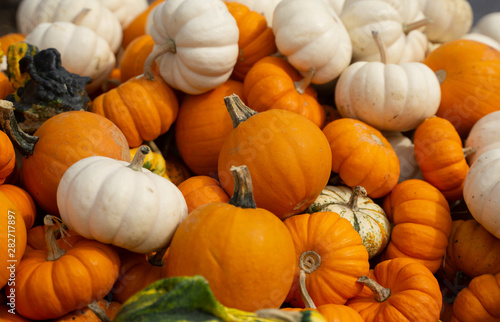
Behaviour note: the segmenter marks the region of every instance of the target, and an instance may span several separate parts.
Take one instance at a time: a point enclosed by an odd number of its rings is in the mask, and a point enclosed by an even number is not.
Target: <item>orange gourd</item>
[[[461,137],[465,138],[474,124],[483,116],[500,109],[498,102],[500,98],[500,52],[493,48],[483,43],[471,40],[460,39],[448,42],[430,52],[423,63],[430,67],[436,74],[441,84],[441,101],[437,116],[447,119],[452,123]]]
[[[291,286],[295,269],[295,253],[293,241],[287,228],[275,215],[264,209],[256,208],[250,176],[245,166],[231,168],[235,181],[235,191],[229,203],[210,203],[196,209],[183,220],[174,235],[166,261],[167,277],[202,275],[209,283],[215,297],[225,306],[251,312],[265,308],[276,308],[281,306]]]
[[[133,77],[143,74],[144,66],[145,62],[147,58],[151,52],[155,43],[151,35],[147,34],[138,37],[133,40],[126,48],[123,52],[120,62],[121,77],[121,81],[124,82],[128,80]]]
[[[432,273],[436,273],[442,264],[442,260],[447,248],[452,222],[449,205],[442,193],[427,182],[417,179],[410,179],[399,183],[383,201],[383,208],[393,225],[390,241],[383,253],[383,258],[388,259],[403,257],[412,259],[426,266]]]
[[[189,95],[184,98],[180,106],[179,114],[176,121],[175,134],[176,145],[183,160],[190,169],[197,175],[205,175],[215,177],[218,169],[218,159],[220,150],[226,138],[233,129],[233,125],[229,114],[224,103],[224,97],[234,94],[242,97],[243,93],[243,83],[233,80],[229,80],[211,91],[198,95]]]
[[[217,180],[211,177],[202,175],[200,176],[194,176],[187,179],[178,186],[184,197],[188,208],[188,213],[205,204],[215,202],[228,202],[230,198]]]
[[[36,206],[34,200],[28,192],[22,188],[15,185],[9,184],[0,185],[0,192],[4,193],[15,205],[19,211],[23,218],[24,222],[26,226],[26,231],[32,228],[35,222],[36,216]]]
[[[451,123],[444,118],[438,117],[431,117],[419,125],[414,134],[414,146],[415,156],[420,169],[425,180],[440,190],[449,201],[455,201],[463,198],[463,189],[465,178],[469,170],[469,166],[466,159],[467,151],[464,151],[462,141],[459,135]]]
[[[258,113],[247,107],[235,96],[224,98],[229,111],[235,128],[230,132],[221,149],[218,164],[219,181],[229,195],[234,189],[233,180],[229,180],[231,166],[247,165],[252,175],[252,180],[255,192],[254,196],[257,206],[270,211],[281,219],[300,213],[306,209],[319,195],[328,182],[331,172],[331,153],[326,137],[316,125],[304,117],[296,113],[279,109],[273,109]]]
[[[264,16],[258,12],[252,11],[244,4],[237,2],[226,2],[226,6],[231,14],[235,19],[239,30],[239,36],[238,43],[239,51],[238,58],[231,77],[242,82],[250,69],[256,62],[262,58],[277,52],[274,34],[272,28],[268,26],[267,22]]]
[[[6,56],[8,49],[8,47],[15,43],[22,41],[25,39],[26,35],[21,33],[9,33],[0,37],[0,51],[2,51]]]
[[[332,153],[332,171],[339,174],[340,178],[351,188],[358,186],[364,187],[371,198],[378,198],[383,197],[389,193],[398,183],[400,171],[399,159],[394,149],[380,131],[359,120],[347,118],[340,118],[328,124],[323,128],[323,132],[328,139]]]
[[[0,130],[0,184],[3,184],[8,176],[13,172],[16,165],[16,159],[14,147],[9,137],[4,132]]]
[[[146,34],[146,29],[145,31],[147,19],[149,14],[154,8],[165,0],[153,0],[150,4],[146,10],[141,13],[135,18],[131,21],[129,25],[123,30],[122,48],[126,49],[131,42],[138,37],[142,36],[142,35]]]
[[[272,109],[281,109],[291,111],[299,114],[309,119],[319,127],[323,127],[325,121],[326,115],[325,111],[317,100],[317,93],[310,85],[310,78],[303,78],[288,62],[281,58],[270,56],[263,58],[256,62],[248,72],[244,80],[244,93],[249,106],[256,111],[260,112]]]
[[[411,259],[403,258],[397,258],[384,261],[376,265],[373,272],[374,279],[364,276],[358,280],[373,292],[368,296],[365,290],[358,296],[348,301],[347,305],[359,312],[366,322],[383,321],[387,322],[414,321],[425,321],[434,322],[439,320],[442,303],[442,299],[438,281],[430,271],[423,265]]]
[[[339,214],[332,212],[319,212],[312,214],[300,214],[288,218],[283,222],[289,230],[295,246],[295,267],[294,280],[286,301],[295,307],[312,307],[301,295],[305,290],[314,304],[320,307],[327,304],[344,304],[362,290],[362,285],[356,281],[361,276],[368,274],[369,268],[369,261],[368,252],[362,243],[361,237],[347,219],[341,218]]]
[[[3,72],[0,72],[0,99],[5,99],[8,95],[13,93],[14,92],[14,88],[9,79]]]
[[[177,117],[178,111],[178,102],[174,92],[162,79],[161,77],[157,77],[153,80],[148,80],[142,76],[141,77],[133,78],[111,90],[98,96],[92,103],[90,110],[95,113],[105,117],[112,121],[124,134],[130,147],[134,148],[139,146],[145,141],[150,141],[154,140],[167,131],[173,123]]]

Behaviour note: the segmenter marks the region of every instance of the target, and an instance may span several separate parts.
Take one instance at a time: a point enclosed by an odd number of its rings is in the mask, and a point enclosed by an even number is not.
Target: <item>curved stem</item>
[[[169,38],[165,43],[161,44],[155,44],[153,51],[149,55],[146,60],[144,66],[144,77],[148,80],[155,80],[152,72],[152,67],[153,63],[158,57],[167,53],[176,53],[176,46],[173,40]]]
[[[387,288],[385,288],[375,281],[366,276],[360,276],[357,281],[362,283],[366,285],[374,294],[375,296],[375,300],[379,302],[383,302],[389,298],[391,294],[391,290]]]
[[[464,157],[466,158],[471,155],[475,153],[476,152],[475,148],[471,147],[466,147],[464,148],[463,149]]]
[[[386,64],[387,60],[387,52],[385,46],[382,41],[382,40],[379,35],[379,32],[375,30],[372,30],[372,35],[379,50],[381,61],[384,64]]]
[[[12,102],[4,100],[0,100],[0,123],[5,133],[9,136],[12,141],[20,150],[25,157],[33,154],[34,149],[35,145],[39,138],[35,136],[30,135],[21,130],[16,120],[14,113],[14,107]]]
[[[299,261],[299,266],[300,270],[299,275],[299,289],[302,299],[305,304],[306,308],[311,308],[316,309],[316,305],[314,303],[307,290],[306,283],[305,285],[306,274],[310,274],[320,267],[321,263],[321,256],[314,251],[306,251],[301,254]]]
[[[133,159],[128,167],[136,171],[138,171],[142,172],[145,156],[150,152],[150,148],[145,145],[141,145],[143,146],[140,146]]]
[[[351,194],[350,198],[346,206],[350,208],[354,212],[359,211],[358,202],[359,197],[366,197],[367,193],[365,188],[361,186],[356,186],[353,190]]]
[[[305,77],[301,80],[297,82],[294,82],[294,83],[295,88],[300,95],[304,94],[306,89],[311,83],[311,82],[314,77],[316,71],[315,67],[311,67],[311,68]]]
[[[162,267],[164,264],[163,257],[167,250],[167,247],[157,251],[153,256],[148,256],[148,260],[151,265]]]
[[[106,322],[111,322],[111,320],[104,310],[99,306],[97,301],[93,301],[93,302],[87,305],[87,306],[101,321]]]
[[[234,191],[232,196],[228,202],[230,204],[242,208],[256,208],[255,201],[253,195],[253,187],[249,171],[246,165],[240,166],[232,166],[230,169],[234,179]]]
[[[50,215],[46,215],[44,218],[44,226],[46,227],[45,238],[48,255],[47,258],[48,261],[54,261],[58,259],[65,254],[65,251],[58,246],[56,239],[56,235],[59,231],[64,235],[64,225],[61,219],[57,217]]]
[[[84,8],[70,21],[74,24],[77,25],[82,22],[81,21],[88,13],[92,9],[88,8]]]
[[[406,35],[407,35],[412,31],[432,23],[432,19],[426,17],[422,19],[414,22],[412,23],[403,23],[403,30]]]
[[[233,128],[235,128],[250,117],[257,114],[257,112],[253,110],[244,104],[241,100],[238,95],[233,94],[224,98],[224,102],[227,109],[229,113],[233,123]]]

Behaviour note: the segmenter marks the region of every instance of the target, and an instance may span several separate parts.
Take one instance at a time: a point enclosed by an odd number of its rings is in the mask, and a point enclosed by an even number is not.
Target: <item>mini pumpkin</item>
[[[430,41],[442,43],[458,39],[469,31],[473,22],[473,10],[469,1],[463,0],[437,0],[435,1],[427,1],[423,9],[423,13],[433,22],[426,27],[426,36]]]
[[[18,186],[10,184],[0,184],[0,191],[10,199],[16,206],[22,216],[27,230],[31,229],[35,223],[36,217],[36,206],[34,201],[30,194],[25,190]]]
[[[218,180],[208,176],[199,175],[191,177],[182,182],[178,187],[182,193],[186,201],[188,209],[188,213],[205,204],[213,202],[229,202],[229,197],[218,181]]]
[[[123,29],[123,33],[122,48],[126,49],[131,42],[135,39],[146,34],[149,34],[149,31],[146,31],[146,22],[150,13],[156,6],[165,1],[166,0],[154,0],[149,3],[149,6],[133,19],[128,25],[128,26]]]
[[[121,75],[121,81],[124,82],[134,77],[138,76],[142,74],[144,70],[144,65],[147,58],[153,49],[154,41],[150,34],[146,34],[136,38],[126,47],[121,56],[120,63]],[[155,70],[157,66],[153,66],[152,69]]]
[[[472,149],[474,151],[467,156],[467,161],[471,166],[481,154],[489,150],[500,148],[500,111],[495,111],[482,117],[474,124],[469,133],[465,142],[465,148]]]
[[[8,176],[13,172],[16,165],[16,159],[14,147],[8,135],[1,131],[0,132],[0,184],[3,184]]]

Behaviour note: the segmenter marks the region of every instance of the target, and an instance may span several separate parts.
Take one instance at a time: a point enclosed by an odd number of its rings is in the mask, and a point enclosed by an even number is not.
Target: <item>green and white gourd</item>
[[[345,186],[326,186],[317,198],[306,210],[308,213],[323,212],[331,211],[337,213],[342,217],[350,221],[354,228],[360,235],[362,239],[363,245],[367,248],[370,258],[372,258],[381,252],[387,245],[390,239],[391,225],[383,209],[370,198],[367,196],[366,191],[363,187],[358,186],[353,189]]]

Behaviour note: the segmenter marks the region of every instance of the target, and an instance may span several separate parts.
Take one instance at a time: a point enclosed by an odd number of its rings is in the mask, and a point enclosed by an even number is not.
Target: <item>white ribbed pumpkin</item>
[[[485,229],[498,238],[500,238],[500,149],[492,149],[481,154],[470,168],[465,179],[463,192],[465,202],[470,212],[476,221],[480,223]]]
[[[25,33],[29,33],[39,24],[45,22],[71,22],[77,25],[87,27],[94,31],[102,38],[107,41],[112,51],[116,53],[120,46],[123,34],[122,28],[118,19],[101,1],[97,0],[22,0],[18,8],[16,15],[16,19],[20,32]]]
[[[471,6],[467,0],[428,0],[424,9],[424,15],[432,20],[432,23],[427,26],[426,33],[428,39],[433,42],[438,42],[442,43],[461,38],[464,35],[470,30],[473,20],[473,12]]]
[[[120,247],[139,253],[149,253],[165,247],[169,244],[177,227],[187,214],[187,205],[181,192],[172,182],[142,167],[145,155],[150,149],[143,145],[136,154],[130,164],[126,162],[100,156],[96,156],[85,158],[75,163],[64,173],[57,190],[57,202],[61,217],[64,222],[68,227],[84,237]]]
[[[474,152],[466,157],[471,166],[481,154],[489,150],[496,149],[500,149],[500,111],[496,111],[488,114],[479,119],[473,126],[467,137],[465,144],[465,148],[474,148]]]
[[[398,182],[399,183],[409,179],[422,179],[423,181],[423,176],[418,165],[415,155],[414,150],[414,145],[410,138],[400,132],[381,132],[384,136],[389,142],[395,151],[398,157],[400,164],[400,176]]]
[[[290,64],[296,68],[305,77],[314,67],[315,73],[312,79],[313,84],[324,84],[337,78],[350,63],[352,55],[352,45],[343,23],[333,9],[323,0],[283,0],[276,7],[273,20],[273,30],[277,47],[281,54],[285,55]]]
[[[106,7],[112,12],[113,12],[118,19],[121,25],[122,29],[126,28],[132,20],[144,11],[147,10],[149,4],[147,0],[99,0]]]
[[[78,26],[68,22],[57,22],[53,23],[41,23],[30,33],[26,37],[25,41],[36,46],[41,50],[49,48],[55,48],[60,52],[62,65],[67,71],[83,76],[87,76],[92,78],[92,82],[87,85],[87,91],[91,93],[98,89],[101,85],[108,77],[116,63],[115,57],[107,42],[96,34],[94,31],[86,27]]]
[[[483,43],[498,50],[500,50],[500,43],[496,40],[490,37],[480,33],[474,32],[470,32],[459,38],[461,39],[465,39],[478,41]]]
[[[309,213],[322,212],[326,212],[330,211],[338,214],[349,221],[360,235],[362,239],[363,245],[367,248],[370,259],[381,252],[386,246],[390,238],[391,229],[391,225],[383,209],[371,199],[366,196],[366,190],[359,186],[352,189],[345,186],[326,186],[318,197],[306,210]]]
[[[500,12],[491,12],[481,17],[473,27],[471,31],[474,33],[478,33],[490,37],[500,43]]]
[[[239,30],[235,20],[222,0],[168,0],[158,5],[152,13],[152,24],[149,31],[155,42],[153,50],[145,64],[145,75],[151,79],[151,65],[154,60],[158,64],[161,76],[170,86],[189,94],[200,94],[221,85],[230,77],[238,56],[238,46]]]
[[[340,15],[342,11],[345,1],[346,0],[323,0],[337,13],[335,14]]]

